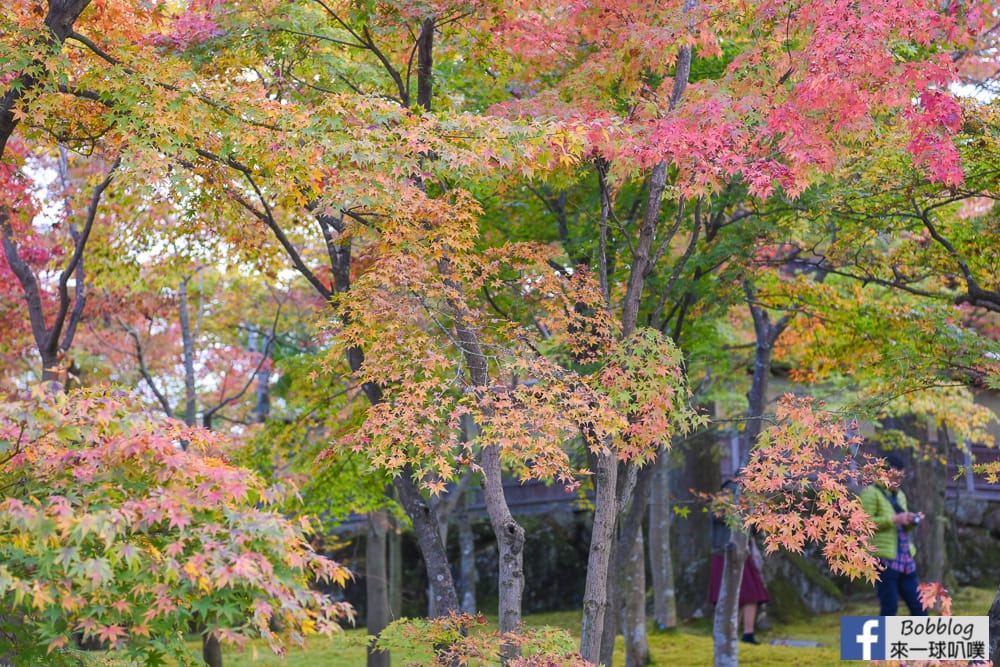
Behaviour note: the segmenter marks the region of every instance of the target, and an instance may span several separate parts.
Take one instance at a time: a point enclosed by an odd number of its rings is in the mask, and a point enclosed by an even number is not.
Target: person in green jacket
[[[875,585],[880,602],[880,616],[893,616],[897,614],[899,598],[903,599],[912,615],[919,616],[927,615],[919,600],[918,589],[919,580],[914,559],[915,548],[911,541],[912,530],[923,518],[923,514],[909,512],[906,497],[899,485],[904,469],[903,461],[895,454],[886,456],[886,463],[897,472],[896,481],[888,487],[876,484],[863,489],[860,497],[863,507],[875,524],[877,531],[873,538],[873,545],[881,566],[881,571]]]

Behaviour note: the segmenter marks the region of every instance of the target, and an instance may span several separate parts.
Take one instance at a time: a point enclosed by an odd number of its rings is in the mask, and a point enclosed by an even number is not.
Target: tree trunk
[[[388,562],[389,578],[388,582],[390,615],[392,619],[398,619],[402,617],[402,538],[400,529],[397,521],[393,520],[391,528],[388,534]]]
[[[639,468],[632,463],[624,467],[627,473],[619,494],[618,507],[622,509],[619,519],[619,533],[611,556],[612,570],[609,574],[607,597],[608,604],[601,644],[600,662],[609,666],[612,662],[615,638],[624,621],[625,607],[631,607],[636,615],[642,615],[641,621],[632,620],[645,626],[645,583],[642,590],[626,585],[625,574],[629,568],[629,557],[634,548],[635,541],[641,533],[653,479],[654,467],[650,465]]]
[[[998,589],[989,611],[989,635],[990,639],[989,652],[989,658],[995,666],[1000,662],[1000,586]]]
[[[386,536],[388,521],[387,511],[379,510],[369,513],[366,549],[366,567],[365,576],[366,584],[367,632],[370,637],[377,637],[390,621],[389,604],[386,577]],[[375,650],[370,643],[367,652],[367,667],[390,667],[390,656],[388,651]]]
[[[499,605],[498,612],[500,633],[515,632],[521,622],[521,606],[524,583],[523,566],[524,530],[514,519],[507,504],[504,494],[501,472],[500,450],[498,444],[490,443],[482,450],[482,465],[484,477],[484,498],[491,525],[496,536],[499,550]],[[511,644],[505,644],[502,648],[502,656],[505,660],[517,657],[520,648]]]
[[[191,328],[188,306],[188,295],[187,286],[190,278],[185,277],[181,282],[179,288],[179,313],[182,337],[185,394],[184,411],[184,420],[187,425],[194,426],[196,422],[197,402],[195,387],[194,352],[194,335]]]
[[[468,614],[473,614],[477,613],[476,594],[477,573],[475,559],[475,544],[468,509],[468,493],[464,493],[459,506],[458,522],[459,536],[460,562],[460,570],[461,612]]]
[[[42,356],[42,382],[47,385],[54,384],[64,387],[66,386],[66,374],[60,363],[59,357],[54,357]]]
[[[596,663],[602,653],[601,645],[605,627],[605,614],[609,612],[607,597],[610,559],[613,555],[612,541],[620,503],[617,497],[617,458],[613,451],[599,456],[595,478],[596,489],[594,526],[589,557],[581,634],[581,653],[584,658]],[[654,249],[659,225],[659,217],[668,176],[668,166],[665,161],[656,164],[651,172],[644,214],[637,241],[633,248],[630,271],[626,283],[626,291],[622,306],[621,337],[625,340],[635,332],[646,280],[659,254],[659,249]],[[680,48],[679,59],[682,63],[675,76],[670,105],[672,110],[681,98],[688,81],[690,58],[690,46]],[[606,257],[601,252],[602,268],[601,272],[602,288],[606,298],[608,294]],[[607,203],[602,195],[602,221],[607,219]],[[688,11],[695,0],[686,0],[684,11]],[[611,608],[609,613],[617,613],[617,609]],[[601,491],[602,484],[610,487]],[[603,188],[603,176],[599,167]],[[605,230],[602,223],[602,239]]]
[[[678,571],[674,583],[678,589],[679,614],[683,616],[690,615],[703,609],[709,580],[711,541],[711,516],[708,512],[692,511],[686,517],[673,519],[671,541],[673,549],[672,558]],[[695,497],[694,492],[711,492],[720,488],[721,478],[718,462],[718,444],[712,432],[707,431],[688,439],[671,451],[671,456],[677,456],[677,469],[667,471],[672,478],[672,486],[676,503],[686,507],[697,506],[700,501]],[[710,406],[709,418],[714,418],[714,406]]]
[[[673,561],[671,551],[671,533],[672,521],[670,501],[668,452],[661,447],[655,466],[649,509],[649,556],[651,569],[653,593],[653,618],[660,630],[676,628],[677,623],[677,614],[674,582]]]
[[[458,600],[451,571],[445,550],[441,543],[434,509],[427,504],[413,479],[411,466],[407,465],[395,479],[394,484],[405,511],[412,521],[418,546],[423,556],[429,579],[435,580],[434,605],[437,616],[447,615],[450,611],[458,609]]]
[[[520,624],[524,582],[523,567],[524,531],[512,516],[504,494],[500,445],[496,442],[486,442],[481,451],[484,500],[492,529],[496,537],[499,553],[498,591],[499,595],[498,619],[501,633],[515,632]],[[468,368],[468,374],[472,385],[483,390],[489,386],[490,379],[486,356],[481,345],[478,331],[468,323],[465,305],[458,298],[449,298],[449,305],[453,315],[455,332]],[[462,286],[451,278],[451,263],[445,258],[439,264],[439,269],[447,284],[461,296]],[[501,657],[503,662],[518,656],[521,648],[513,643],[505,643],[501,648]],[[493,414],[488,407],[484,407],[481,418],[488,423]],[[466,429],[476,429],[478,425],[471,423]]]
[[[948,478],[946,464],[940,463],[939,456],[948,461],[949,438],[946,429],[938,429],[937,442],[927,446],[934,447],[928,459],[918,455],[912,457],[913,480],[911,488],[903,488],[908,498],[910,512],[925,512],[925,517],[916,530],[918,572],[924,581],[944,583],[945,576],[949,571],[945,538],[946,517],[944,503]]]
[[[434,506],[440,543],[447,552],[448,530],[448,516],[446,512],[447,508],[443,508],[439,505]],[[441,615],[435,607],[435,601],[437,597],[435,590],[435,582],[429,578],[427,591],[428,599],[428,616],[433,617]],[[456,600],[458,590],[456,588]]]
[[[747,427],[741,442],[739,468],[747,464],[751,448],[755,445],[763,428],[762,419],[766,412],[768,387],[771,369],[772,352],[775,343],[790,321],[790,315],[784,315],[775,323],[771,322],[768,313],[757,300],[755,291],[749,280],[745,280],[743,285],[746,299],[754,325],[756,341],[753,371],[750,389],[748,393]],[[728,667],[738,664],[738,641],[737,632],[739,609],[739,591],[744,565],[748,552],[748,538],[741,526],[736,526],[732,533],[733,549],[726,548],[723,582],[715,612],[713,633],[716,667]]]
[[[723,575],[718,601],[716,605],[713,623],[714,667],[738,667],[739,663],[738,651],[739,647],[738,627],[739,595],[745,560],[748,555],[748,541],[746,533],[735,529],[732,534],[732,545],[725,550]]]
[[[580,653],[584,659],[597,664],[600,658],[601,642],[608,602],[607,591],[610,558],[614,543],[614,532],[617,515],[617,485],[618,463],[614,452],[599,454],[594,476],[595,490],[595,506],[583,605]]]
[[[645,608],[646,599],[645,554],[643,534],[640,526],[627,557],[623,574],[625,593],[625,599],[623,631],[626,657],[626,667],[645,667],[649,662],[650,657],[646,629],[646,619]]]
[[[464,498],[465,491],[473,474],[466,472],[448,493],[437,497],[432,503],[432,507],[435,511],[441,543],[447,551],[448,535],[451,516]],[[434,581],[428,581],[428,614],[433,617],[437,615],[433,606],[436,596],[434,592]],[[476,426],[472,420],[463,418],[462,422],[463,438],[467,441],[469,433],[476,433]]]
[[[202,647],[202,652],[203,660],[208,667],[223,667],[223,662],[220,641],[214,636],[206,635],[203,636]]]
[[[254,412],[254,422],[259,423],[265,423],[270,415],[271,402],[269,392],[269,386],[271,374],[271,367],[266,361],[260,367],[257,373],[256,396]],[[269,334],[262,334],[256,341],[256,349],[262,355],[268,356],[272,340]],[[251,330],[256,333],[256,329]]]
[[[609,560],[606,595],[607,604],[602,631],[598,664],[611,666],[613,658],[615,641],[620,629],[624,627],[623,590],[624,571],[626,564],[626,556],[629,549],[625,549],[620,535],[613,543]]]

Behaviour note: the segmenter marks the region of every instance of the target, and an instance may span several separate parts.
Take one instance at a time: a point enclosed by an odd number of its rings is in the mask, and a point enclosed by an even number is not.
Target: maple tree
[[[991,142],[992,123],[979,106],[960,107],[946,91],[964,62],[950,60],[949,49],[966,45],[989,8],[942,8],[931,2],[753,2],[736,8],[709,2],[606,2],[565,6],[541,1],[498,4],[289,2],[92,3],[51,0],[5,12],[1,55],[15,65],[4,85],[0,133],[11,194],[25,192],[16,161],[26,142],[54,155],[53,137],[77,150],[124,156],[116,183],[134,214],[169,196],[172,212],[161,229],[144,221],[123,242],[155,247],[163,239],[212,237],[218,250],[271,276],[287,261],[319,297],[329,347],[313,377],[348,378],[346,397],[363,394],[370,405],[359,424],[341,430],[323,465],[359,456],[392,476],[439,597],[433,611],[444,614],[458,607],[432,498],[469,470],[485,479],[490,518],[501,549],[501,631],[512,631],[520,615],[519,555],[525,536],[507,507],[500,484],[503,472],[566,484],[592,479],[597,493],[581,645],[584,659],[609,662],[622,591],[614,576],[636,544],[657,454],[665,456],[671,438],[703,423],[689,411],[686,373],[707,382],[719,372],[715,335],[697,341],[732,304],[746,300],[758,324],[770,308],[800,310],[776,355],[794,360],[801,377],[826,378],[858,349],[819,344],[818,332],[833,331],[836,307],[864,302],[872,327],[904,324],[915,302],[900,300],[882,317],[870,298],[842,281],[784,280],[779,268],[816,247],[827,225],[836,229],[822,268],[929,292],[911,280],[913,265],[941,267],[934,291],[954,297],[956,266],[972,308],[992,308],[995,272],[978,238],[957,224],[943,233],[937,215],[962,198],[993,191],[968,141]],[[913,214],[929,235],[902,236],[886,256],[880,204],[893,196],[871,197],[874,178],[911,183],[924,197]],[[901,375],[882,363],[868,366],[868,389],[941,380],[928,323],[905,329],[920,362]],[[948,360],[992,382],[996,369],[972,362],[977,338],[964,329]],[[70,340],[33,315],[33,336],[40,350],[68,349]],[[190,327],[180,323],[186,345],[185,410],[192,422],[195,366]],[[829,205],[831,220],[772,216],[771,211]],[[540,200],[558,220],[558,232],[529,227]],[[751,395],[746,449],[755,441],[764,411]],[[21,239],[30,236],[32,209],[10,199],[0,215],[20,209]],[[759,257],[776,243],[800,244],[773,257],[771,273]],[[865,360],[884,361],[886,340],[874,338]],[[182,267],[177,299],[186,301],[191,267]],[[842,203],[853,191],[867,206],[863,216]],[[131,322],[140,374],[145,343]],[[991,230],[992,216],[976,218],[975,231]],[[948,313],[935,310],[929,321],[949,324]],[[597,465],[582,465],[581,442]],[[526,207],[524,187],[542,195]],[[514,661],[518,646],[512,640],[503,657]],[[522,240],[559,241],[559,250]],[[66,311],[66,278],[57,313]],[[586,214],[571,222],[570,204]],[[156,398],[171,413],[175,402]]]
[[[349,576],[345,569],[313,552],[306,539],[309,522],[294,522],[269,508],[290,490],[264,484],[258,476],[227,464],[225,439],[175,421],[151,419],[119,391],[91,391],[69,395],[35,392],[30,400],[5,404],[2,417],[3,477],[2,528],[5,535],[0,588],[8,611],[3,620],[4,652],[53,664],[74,664],[74,636],[101,642],[147,664],[161,664],[167,657],[197,665],[182,639],[192,621],[199,618],[220,641],[242,645],[251,637],[264,637],[276,652],[282,653],[286,636],[301,643],[303,633],[335,631],[338,619],[350,617],[350,609],[308,588],[315,578],[343,585]],[[272,631],[273,621],[280,621],[284,635]]]
[[[56,229],[45,231],[35,229],[31,222],[40,212],[41,204],[31,189],[33,181],[24,174],[25,147],[18,139],[8,145],[8,152],[19,157],[4,164],[2,178],[9,197],[0,212],[0,238],[4,251],[4,272],[15,278],[17,287],[9,283],[9,294],[19,292],[27,310],[31,335],[41,363],[43,380],[59,379],[66,382],[67,370],[66,353],[70,349],[86,305],[86,290],[85,253],[95,224],[102,195],[111,182],[119,163],[116,159],[95,184],[79,225],[74,218],[72,191],[66,192],[67,168],[64,152],[60,168],[65,206],[53,227],[63,226],[66,232]],[[61,268],[53,289],[41,277],[56,264]]]

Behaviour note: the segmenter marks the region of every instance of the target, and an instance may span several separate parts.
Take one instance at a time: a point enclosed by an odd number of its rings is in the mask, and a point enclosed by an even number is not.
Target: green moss
[[[773,630],[757,635],[763,644],[759,646],[740,644],[740,663],[757,667],[786,667],[790,665],[839,665],[840,619],[841,615],[870,615],[877,612],[878,605],[872,594],[869,599],[851,603],[841,612],[812,616],[800,615],[789,622],[782,622],[775,616],[776,625]],[[225,667],[354,667],[365,664],[364,630],[349,630],[333,639],[309,637],[307,650],[291,648],[287,658],[274,657],[262,642],[254,642],[242,653],[231,650],[225,652]],[[649,640],[651,657],[656,665],[708,665],[712,664],[713,648],[710,623],[706,620],[683,622],[675,633],[653,633],[651,618]],[[997,588],[993,585],[987,588],[962,588],[954,594],[953,614],[960,616],[987,614]],[[580,610],[531,615],[525,618],[526,624],[533,626],[546,625],[565,628],[575,637],[580,637]],[[769,642],[773,639],[793,639],[819,642],[819,647],[772,646]],[[622,638],[618,637],[613,667],[625,665]],[[418,657],[401,651],[393,654],[393,664],[403,664]],[[783,586],[792,586],[787,580],[773,586],[772,594],[779,593]],[[106,665],[124,665],[113,660],[113,655],[105,653]],[[200,650],[200,643],[192,640],[190,647],[195,654]]]
[[[769,614],[773,620],[782,623],[789,623],[808,615],[808,611],[802,601],[796,588],[791,581],[783,577],[779,577],[769,581],[767,585],[771,600],[768,604]]]
[[[786,557],[798,570],[802,572],[811,583],[820,588],[823,592],[839,601],[843,601],[843,593],[831,578],[822,573],[817,567],[801,555],[792,553],[787,553]]]

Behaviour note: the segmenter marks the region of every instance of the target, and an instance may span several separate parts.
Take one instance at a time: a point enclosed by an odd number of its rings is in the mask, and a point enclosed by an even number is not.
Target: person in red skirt
[[[755,636],[755,622],[759,605],[768,602],[770,598],[761,574],[762,562],[762,555],[752,534],[748,537],[749,553],[745,561],[739,594],[740,615],[742,620],[743,630],[741,641],[752,644],[759,644]],[[731,531],[722,518],[713,516],[712,525],[712,550],[710,563],[709,602],[714,606],[718,601],[723,573],[725,551],[732,546]],[[730,479],[721,486],[724,490],[735,484],[734,480]]]

